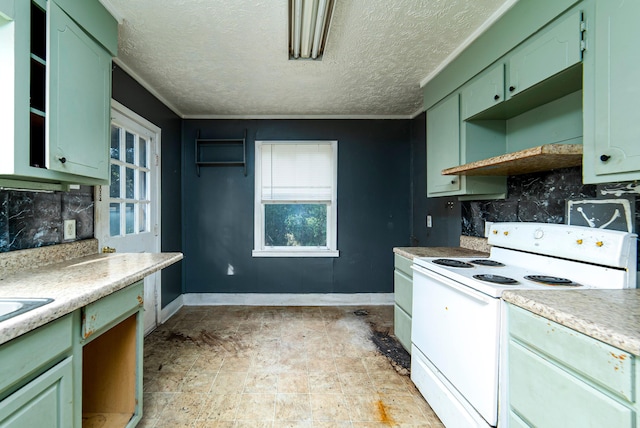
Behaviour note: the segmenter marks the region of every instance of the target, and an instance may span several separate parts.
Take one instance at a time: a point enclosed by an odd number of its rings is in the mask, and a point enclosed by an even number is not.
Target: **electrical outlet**
[[[427,215],[426,218],[426,226],[427,228],[431,228],[432,226],[432,217],[431,215]]]
[[[64,228],[63,239],[66,240],[72,240],[76,239],[76,221],[75,219],[71,219],[69,220],[64,220]]]

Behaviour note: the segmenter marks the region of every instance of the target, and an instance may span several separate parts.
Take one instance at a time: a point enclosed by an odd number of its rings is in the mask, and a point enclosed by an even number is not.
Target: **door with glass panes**
[[[111,142],[110,147],[110,185],[96,187],[96,234],[102,252],[132,253],[160,251],[159,209],[159,145],[160,129],[146,120],[112,100]],[[156,273],[145,278],[144,291],[144,316],[145,332],[151,331],[159,323],[160,303],[160,274]]]

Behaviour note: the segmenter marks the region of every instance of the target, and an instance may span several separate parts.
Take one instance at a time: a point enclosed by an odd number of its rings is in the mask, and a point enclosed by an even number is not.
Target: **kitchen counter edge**
[[[474,250],[462,247],[394,247],[392,252],[411,260],[416,257],[488,257],[489,254],[485,252]]]
[[[638,327],[640,323],[640,289],[625,289],[623,290],[521,290],[505,291],[502,296],[503,300],[569,328],[640,357],[640,331]]]
[[[0,323],[0,345],[113,293],[141,280],[145,277],[183,259],[183,253],[168,253],[138,253],[96,254],[9,275],[0,279],[0,298],[53,298],[53,302],[6,320]]]

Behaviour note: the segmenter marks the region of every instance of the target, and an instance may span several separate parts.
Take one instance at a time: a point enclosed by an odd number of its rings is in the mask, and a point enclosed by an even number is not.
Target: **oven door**
[[[499,337],[500,325],[500,299],[491,297],[443,276],[414,265],[413,290],[412,342],[441,373],[433,373],[443,381],[448,388],[454,387],[482,417],[492,426],[496,426],[497,421]]]

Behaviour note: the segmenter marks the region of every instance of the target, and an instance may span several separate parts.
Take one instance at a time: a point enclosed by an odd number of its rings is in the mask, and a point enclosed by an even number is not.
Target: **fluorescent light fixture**
[[[289,0],[289,59],[320,59],[323,54],[334,6],[334,0]]]

